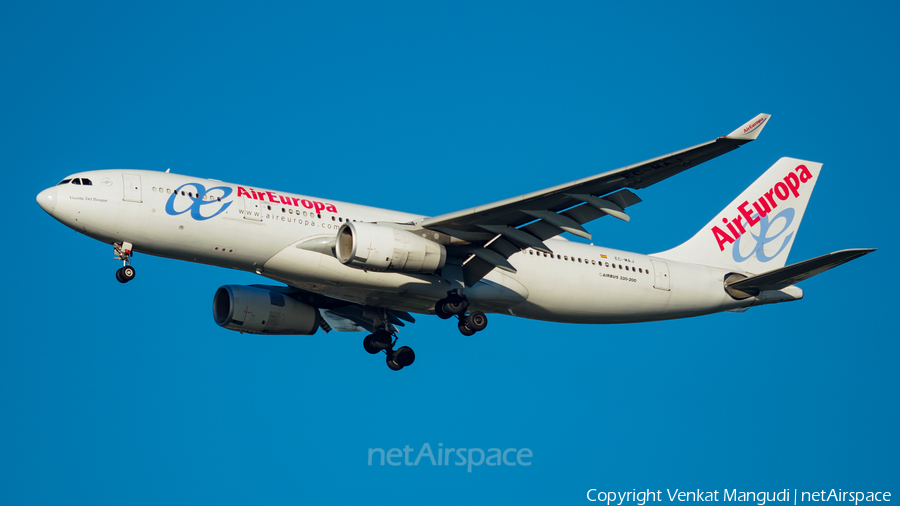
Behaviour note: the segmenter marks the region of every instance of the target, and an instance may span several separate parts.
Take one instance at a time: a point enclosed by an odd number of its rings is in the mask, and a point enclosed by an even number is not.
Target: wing
[[[624,209],[641,201],[630,189],[642,189],[737,148],[743,144],[755,140],[771,115],[760,114],[729,134],[701,144],[636,164],[535,192],[489,204],[425,219],[417,223],[419,227],[444,233],[468,244],[448,250],[448,254],[460,258],[466,285],[471,286],[494,268],[515,272],[515,268],[506,260],[514,253],[527,248],[531,248],[550,253],[544,241],[565,231],[590,240],[590,235],[581,225],[606,215],[629,221]]]

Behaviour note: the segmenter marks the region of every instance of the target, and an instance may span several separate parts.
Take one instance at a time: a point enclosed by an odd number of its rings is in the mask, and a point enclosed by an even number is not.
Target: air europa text
[[[766,192],[756,201],[752,203],[752,210],[750,202],[745,201],[737,206],[737,216],[729,221],[729,217],[722,217],[722,222],[726,225],[728,232],[723,231],[719,226],[713,226],[711,230],[721,251],[724,251],[724,243],[732,243],[746,232],[744,222],[749,228],[759,223],[760,219],[778,207],[778,201],[787,201],[792,195],[795,199],[800,195],[799,190],[802,184],[814,178],[806,166],[801,164],[796,167],[793,172],[788,173],[785,177]]]
[[[297,197],[283,196],[271,191],[258,191],[252,188],[248,189],[238,185],[238,197],[246,196],[253,199],[280,205],[286,205],[296,207],[303,207],[308,209],[312,209],[317,213],[324,212],[337,213],[335,205],[319,201],[304,199]]]

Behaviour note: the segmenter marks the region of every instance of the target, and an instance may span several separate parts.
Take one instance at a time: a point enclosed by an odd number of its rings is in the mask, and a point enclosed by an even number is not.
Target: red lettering
[[[800,165],[794,169],[800,174],[800,180],[802,184],[808,181],[813,177],[808,168],[804,165]]]
[[[293,206],[298,207],[299,207],[299,199],[294,197],[291,198],[293,202]]]
[[[238,186],[238,192],[237,197],[241,197],[243,195],[248,195],[249,197],[250,193],[247,190],[240,186]]]
[[[326,208],[326,211],[334,213],[336,213],[338,212],[335,206],[331,204],[328,204]]]
[[[302,200],[301,203],[303,206],[304,207],[308,209],[312,209],[313,207],[313,203],[308,200]]]
[[[780,182],[775,185],[774,190],[775,195],[778,199],[783,201],[787,199],[789,195],[789,191],[787,187],[784,182]]]
[[[773,210],[777,208],[777,204],[774,199],[773,197],[774,189],[771,189],[771,190],[765,193],[765,197],[771,205],[771,209]]]
[[[278,203],[278,201],[277,196],[270,191],[268,191],[264,194],[269,197],[269,202],[274,203]]]
[[[789,173],[784,179],[784,181],[793,194],[795,198],[799,197],[798,188],[799,190],[800,183],[799,179],[797,175],[793,173]]]
[[[737,216],[732,222],[737,228],[740,232],[740,236],[741,235],[746,232],[746,231],[741,222],[741,216]],[[730,229],[730,224],[729,227]]]
[[[733,223],[729,223],[728,218],[723,218],[722,220],[727,226],[732,235],[736,238],[740,236],[737,232],[732,224]]]
[[[741,214],[746,220],[749,226],[753,226],[759,222],[759,219],[753,218],[752,213],[745,208],[749,205],[749,202],[745,201],[738,208],[738,210]],[[765,216],[765,214],[761,214],[761,216]]]
[[[291,205],[291,197],[279,196],[280,202],[287,205]]]
[[[757,212],[760,218],[764,217],[768,214],[771,209],[765,197],[761,197],[758,202],[754,202],[753,206]],[[762,204],[763,209],[761,209],[759,204]],[[756,225],[754,223],[750,225]]]
[[[723,231],[717,226],[713,226],[712,231],[717,241],[720,251],[724,251],[724,243],[734,243],[734,239],[727,234]]]
[[[325,204],[321,202],[315,200],[314,204],[316,213],[320,213],[321,211],[325,209]]]

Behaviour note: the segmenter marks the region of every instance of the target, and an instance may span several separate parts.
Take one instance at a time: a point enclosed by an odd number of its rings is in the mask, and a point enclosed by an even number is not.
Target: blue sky
[[[898,351],[892,270],[898,262],[896,232],[897,8],[889,4],[717,2],[680,6],[664,3],[286,3],[160,2],[152,4],[28,2],[7,5],[0,20],[2,167],[6,176],[5,323],[0,345],[0,495],[9,504],[173,504],[500,503],[533,504],[584,502],[587,489],[826,489],[898,491]],[[616,168],[724,135],[761,111],[774,115],[758,141],[639,193],[644,202],[630,209],[631,223],[602,219],[588,226],[598,244],[645,253],[667,250],[690,236],[781,156],[825,163],[791,256],[793,262],[847,247],[877,247],[880,251],[803,283],[803,301],[680,321],[618,326],[578,326],[493,317],[488,331],[466,340],[447,322],[424,316],[401,336],[417,353],[416,365],[396,374],[362,350],[362,334],[268,337],[242,335],[216,327],[210,315],[211,296],[221,284],[262,282],[254,275],[137,255],[138,279],[125,286],[115,281],[112,248],[66,229],[38,208],[33,196],[71,172],[112,166],[163,170],[432,215],[478,205]],[[531,448],[530,467],[368,467],[367,449],[424,444],[473,448]]]

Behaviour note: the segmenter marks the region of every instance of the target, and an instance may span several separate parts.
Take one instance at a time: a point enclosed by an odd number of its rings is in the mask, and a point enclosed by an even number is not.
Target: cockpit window
[[[71,181],[71,179],[64,179],[56,186],[58,186],[70,183]]]
[[[72,180],[72,184],[79,185],[81,185],[81,182],[79,178],[76,178]]]
[[[92,185],[92,181],[89,179],[85,178],[81,178],[82,185]]]

